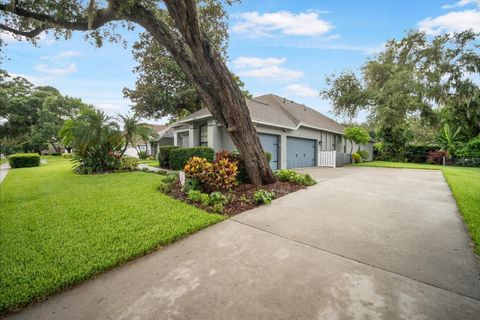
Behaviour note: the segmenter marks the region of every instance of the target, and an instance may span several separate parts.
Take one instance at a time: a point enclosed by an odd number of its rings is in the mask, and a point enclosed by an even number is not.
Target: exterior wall
[[[341,166],[350,162],[350,143],[342,135],[334,133],[303,127],[296,130],[292,130],[257,124],[255,124],[258,133],[263,133],[277,135],[280,137],[279,142],[279,156],[278,163],[279,169],[283,169],[287,167],[287,137],[294,137],[315,140],[317,151],[337,151],[337,160],[336,165]],[[212,148],[216,151],[224,150],[233,151],[237,149],[224,128],[218,124],[214,119],[208,120],[208,146]],[[198,127],[206,122],[199,122],[189,125],[188,131],[189,139],[189,146],[199,146],[199,132]],[[373,154],[373,144],[370,143],[361,147],[362,149],[367,150],[371,158]],[[174,145],[186,146],[178,143],[177,131],[175,132],[176,141]],[[358,149],[354,144],[354,152]],[[317,166],[319,160],[317,155]]]

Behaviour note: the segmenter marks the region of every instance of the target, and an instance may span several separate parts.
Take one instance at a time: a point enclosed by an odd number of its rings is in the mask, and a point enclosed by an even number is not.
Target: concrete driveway
[[[387,319],[477,319],[480,312],[480,283],[478,266],[468,236],[449,189],[439,171],[363,168],[316,169],[308,170],[321,183],[274,201],[271,205],[252,210],[211,227],[163,249],[109,272],[14,315],[12,319]]]

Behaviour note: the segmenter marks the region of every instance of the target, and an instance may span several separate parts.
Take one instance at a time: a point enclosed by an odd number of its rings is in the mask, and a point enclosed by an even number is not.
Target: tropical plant
[[[60,135],[64,144],[74,147],[74,156],[73,160],[77,164],[76,168],[78,173],[94,173],[114,170],[118,168],[120,163],[120,155],[124,142],[118,123],[114,121],[103,112],[92,108],[84,108],[77,117],[65,121],[60,131]]]
[[[459,126],[454,132],[448,123],[444,123],[443,127],[440,133],[437,137],[436,142],[439,147],[441,147],[441,151],[446,151],[448,157],[454,154],[457,149],[461,143],[459,139],[459,133],[461,132],[461,128]]]
[[[358,153],[354,153],[350,156],[352,156],[352,159],[354,163],[358,163],[362,162],[362,156]]]
[[[124,149],[121,152],[122,157],[126,151],[129,145],[133,142],[139,139],[146,143],[151,140],[158,136],[153,128],[144,123],[140,122],[138,117],[134,116],[125,115],[118,115],[118,117],[121,121],[123,128],[122,134],[125,141]]]
[[[258,189],[254,194],[254,199],[255,203],[260,204],[270,204],[275,196],[275,194],[274,192],[270,192],[262,189]]]

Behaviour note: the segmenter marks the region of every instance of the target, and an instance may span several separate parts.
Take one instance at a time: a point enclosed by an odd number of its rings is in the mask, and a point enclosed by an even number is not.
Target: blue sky
[[[406,29],[421,28],[431,35],[471,28],[480,33],[480,0],[401,0],[394,0],[281,1],[277,0],[263,1],[246,0],[229,8],[230,40],[228,65],[245,83],[248,90],[255,95],[273,93],[306,104],[328,115],[329,102],[320,99],[317,94],[324,86],[325,75],[345,69],[357,70],[367,58],[379,51],[386,40],[404,36]],[[5,50],[8,59],[3,62],[2,68],[15,75],[23,75],[37,85],[52,85],[65,94],[81,98],[111,114],[128,112],[130,101],[122,98],[122,88],[134,86],[135,76],[131,71],[135,64],[129,48],[125,49],[117,44],[108,44],[98,49],[84,41],[81,33],[75,33],[71,40],[55,40],[49,35],[43,35],[37,47],[16,41],[6,34],[0,34],[8,44]],[[124,36],[130,45],[136,40],[139,28],[132,32],[124,32]],[[163,119],[156,119],[152,123],[162,123]]]

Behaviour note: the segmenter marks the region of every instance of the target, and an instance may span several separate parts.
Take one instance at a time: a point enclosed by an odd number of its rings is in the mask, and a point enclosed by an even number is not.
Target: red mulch
[[[257,190],[262,189],[271,192],[275,192],[275,199],[276,199],[285,195],[305,188],[304,186],[294,183],[277,181],[277,182],[268,185],[258,186],[247,184],[241,184],[233,188],[231,191],[223,192],[228,197],[231,199],[225,207],[224,213],[229,216],[233,216],[247,210],[252,209],[260,205],[254,202],[253,198],[254,194]],[[210,211],[200,203],[195,203],[189,200],[185,193],[182,192],[179,184],[178,183],[170,195],[173,197],[205,210]],[[243,201],[246,197],[249,201]]]

